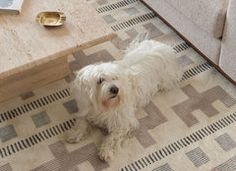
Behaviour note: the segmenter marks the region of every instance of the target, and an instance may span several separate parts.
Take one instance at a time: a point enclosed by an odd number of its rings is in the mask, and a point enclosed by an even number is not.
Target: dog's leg
[[[112,160],[114,155],[121,147],[121,145],[125,138],[127,138],[127,132],[119,131],[115,131],[117,132],[113,132],[106,136],[101,145],[99,153],[99,156],[102,160],[107,161],[107,162]]]
[[[68,133],[66,139],[68,143],[75,143],[79,142],[85,138],[89,134],[91,127],[88,122],[85,118],[76,118],[76,120],[75,124],[72,128]]]

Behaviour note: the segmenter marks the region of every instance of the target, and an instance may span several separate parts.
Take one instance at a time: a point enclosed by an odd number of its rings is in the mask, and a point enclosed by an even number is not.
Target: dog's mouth
[[[109,99],[113,99],[117,97],[119,95],[113,95],[109,97]]]
[[[108,98],[102,102],[103,106],[106,106],[104,107],[109,108],[117,106],[120,102],[120,97],[117,93],[117,95],[112,95]]]

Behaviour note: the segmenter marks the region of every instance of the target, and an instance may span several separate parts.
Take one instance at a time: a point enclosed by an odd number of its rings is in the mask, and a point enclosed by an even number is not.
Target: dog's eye
[[[97,84],[103,84],[101,83],[105,81],[105,79],[101,77],[100,79],[99,77],[99,81],[98,79]]]

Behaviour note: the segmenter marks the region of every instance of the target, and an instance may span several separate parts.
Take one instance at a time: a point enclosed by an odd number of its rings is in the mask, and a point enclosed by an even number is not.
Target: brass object
[[[39,13],[36,17],[36,21],[40,24],[44,26],[59,26],[63,25],[65,20],[66,20],[66,17],[64,13],[62,12],[43,12]]]

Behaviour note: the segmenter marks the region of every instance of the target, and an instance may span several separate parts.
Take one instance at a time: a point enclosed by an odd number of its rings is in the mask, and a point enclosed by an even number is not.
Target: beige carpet
[[[76,70],[87,64],[99,61],[107,61],[122,58],[122,52],[130,41],[139,33],[149,31],[151,38],[167,43],[172,46],[176,52],[176,56],[186,71],[180,88],[164,93],[157,94],[149,105],[137,113],[141,126],[133,138],[128,141],[113,162],[107,164],[99,160],[97,154],[97,148],[101,141],[102,135],[98,129],[85,141],[78,144],[67,144],[64,140],[65,132],[73,125],[73,114],[78,111],[74,100],[70,95],[68,82],[73,76],[68,77],[63,80],[43,88],[25,94],[20,97],[0,105],[0,171],[26,171],[30,170],[41,171],[109,171],[121,170],[126,171],[148,170],[163,171],[206,171],[210,170],[225,171],[231,171],[236,170],[236,128],[235,124],[236,118],[236,89],[223,77],[159,19],[141,3],[137,0],[91,0],[87,2],[93,5],[110,26],[118,33],[118,37],[113,40],[74,54],[70,56],[70,65],[72,70]]]

